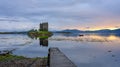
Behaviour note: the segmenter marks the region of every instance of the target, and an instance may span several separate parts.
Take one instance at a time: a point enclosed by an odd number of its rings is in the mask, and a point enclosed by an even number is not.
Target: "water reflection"
[[[51,40],[62,41],[67,40],[81,42],[110,42],[115,41],[120,39],[120,37],[117,36],[112,34],[106,35],[108,34],[92,34],[94,33],[91,34],[86,33],[88,34],[82,34],[85,36],[80,37],[79,34],[70,34],[72,35],[71,37],[69,33],[69,36],[63,35],[59,33],[57,37],[57,34],[55,33],[56,36],[54,36],[48,39]],[[73,35],[74,35],[74,36],[73,37]]]
[[[111,34],[92,34],[94,33],[90,34],[84,34],[84,36],[82,37],[77,36],[82,33],[78,33],[77,35],[72,36],[71,37],[69,33],[69,36],[63,35],[65,34],[60,34],[59,32],[58,36],[56,32],[54,37],[49,38],[50,44],[51,42],[53,43],[48,46],[50,46],[59,47],[67,56],[68,57],[79,67],[81,66],[84,67],[119,67],[120,65],[120,37],[117,33],[117,35]]]
[[[45,39],[39,38],[39,42],[40,46],[48,47],[48,39]]]
[[[48,47],[48,38],[41,38],[36,36],[28,35],[28,37],[30,37],[32,39],[39,40],[39,42],[40,46],[47,47]]]
[[[76,37],[80,35],[96,35],[101,36],[108,37],[112,35],[118,37],[120,37],[120,33],[54,33],[54,36],[59,36],[72,37]]]
[[[66,34],[58,33],[60,34],[55,33],[53,36],[47,39],[43,39],[39,38],[29,37],[26,35],[8,35],[0,35],[0,50],[5,49],[3,50],[13,49],[17,49],[13,51],[13,54],[16,55],[24,56],[29,57],[43,57],[47,56],[49,47],[57,47],[71,60],[79,67],[81,66],[86,67],[119,67],[120,65],[120,38],[119,34],[116,35],[112,34],[106,35],[108,34],[88,34],[88,33],[83,36],[84,37],[78,37],[80,36],[78,35],[82,33],[69,34],[68,35]]]
[[[21,35],[13,34],[15,35],[11,34],[8,34],[4,35],[0,35],[0,50],[2,51],[3,50],[7,50],[18,49],[23,47],[32,43],[32,39],[29,38],[25,35],[23,35],[19,34]]]

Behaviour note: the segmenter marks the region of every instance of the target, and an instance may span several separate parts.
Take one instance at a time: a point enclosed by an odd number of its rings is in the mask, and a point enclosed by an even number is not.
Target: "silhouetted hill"
[[[120,33],[120,29],[111,30],[107,29],[98,30],[94,31],[83,31],[75,29],[65,29],[67,30],[57,31],[55,32],[63,33],[61,32],[68,33]]]
[[[107,29],[102,30],[94,31],[96,33],[120,33],[120,29],[111,30]]]
[[[27,34],[27,31],[22,31],[24,32],[0,32],[0,34]]]
[[[73,29],[69,30],[71,29],[67,29],[62,31],[63,32],[77,32],[75,33],[80,32],[82,31],[75,29]]]

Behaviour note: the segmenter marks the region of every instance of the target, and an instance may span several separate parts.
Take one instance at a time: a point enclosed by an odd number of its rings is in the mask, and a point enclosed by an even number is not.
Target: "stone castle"
[[[40,27],[39,30],[42,31],[48,31],[48,22],[43,22],[45,23],[40,23]]]

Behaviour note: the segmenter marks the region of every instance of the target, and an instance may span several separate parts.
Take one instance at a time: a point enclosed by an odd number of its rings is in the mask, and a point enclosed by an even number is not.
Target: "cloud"
[[[22,22],[18,23],[14,22],[9,22],[3,21],[3,23],[0,23],[0,28],[1,26],[0,30],[4,32],[7,31],[24,31],[22,30],[26,31],[31,29],[35,29],[39,27],[36,27],[36,25],[32,23],[28,22]]]
[[[23,25],[24,26],[26,24],[30,24],[32,29],[34,27],[31,25],[36,25],[43,21],[48,21],[50,25],[50,29],[63,29],[70,28],[83,29],[83,30],[87,28],[85,27],[90,27],[90,29],[94,28],[94,29],[98,27],[101,28],[111,28],[117,26],[115,25],[120,26],[119,17],[120,19],[120,1],[118,0],[83,0],[48,0],[13,0],[0,0],[0,24],[3,24],[4,25],[3,21],[6,22],[12,22],[16,24],[18,23]],[[11,27],[12,29],[13,25],[11,24],[9,24]],[[18,29],[18,26],[13,26],[17,29]],[[24,27],[19,27],[20,28],[24,30]],[[2,27],[2,29],[7,29],[4,27]],[[28,25],[28,28],[25,30],[30,29]],[[7,17],[5,20],[4,17]],[[1,25],[0,26],[1,28]]]

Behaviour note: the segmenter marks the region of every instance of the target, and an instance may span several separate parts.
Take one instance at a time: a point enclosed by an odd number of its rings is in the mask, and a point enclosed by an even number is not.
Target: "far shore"
[[[0,32],[0,34],[26,34],[28,32]]]

